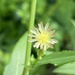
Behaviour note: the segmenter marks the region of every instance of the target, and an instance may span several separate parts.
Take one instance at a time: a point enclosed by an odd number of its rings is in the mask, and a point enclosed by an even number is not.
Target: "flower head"
[[[55,30],[51,30],[53,29],[49,26],[49,23],[47,23],[45,27],[44,27],[42,22],[41,21],[38,25],[39,28],[38,29],[34,27],[32,31],[31,29],[31,33],[33,34],[27,34],[33,38],[28,41],[31,42],[35,42],[35,44],[33,46],[37,48],[41,47],[39,48],[42,49],[46,50],[48,47],[53,48],[53,46],[56,42],[57,43],[59,42],[55,39],[51,39],[55,36]]]

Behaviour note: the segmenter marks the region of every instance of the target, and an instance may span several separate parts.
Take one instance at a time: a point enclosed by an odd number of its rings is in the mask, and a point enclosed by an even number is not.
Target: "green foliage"
[[[54,72],[59,73],[72,75],[75,75],[75,62],[71,62],[71,63],[66,64],[59,67],[54,70]]]
[[[9,63],[5,69],[4,74],[5,75],[22,75],[24,67],[25,57],[26,48],[27,38],[27,33],[25,33],[17,43],[15,46],[15,47],[12,54],[10,63]]]
[[[55,66],[62,65],[62,64],[75,61],[74,57],[75,59],[75,52],[73,51],[64,51],[62,52],[58,52],[50,54],[51,55],[44,56],[41,60],[37,61],[35,66],[34,66],[35,68],[38,64],[39,65],[50,63],[54,64]]]
[[[36,71],[37,67],[45,64],[49,64],[50,63],[56,65],[54,66],[59,66],[63,64],[69,63],[70,62],[74,62],[75,60],[75,52],[73,51],[62,51],[64,52],[59,52],[53,53],[43,57],[42,59],[36,61],[34,65],[32,66],[31,73],[29,74],[34,75],[32,74]]]

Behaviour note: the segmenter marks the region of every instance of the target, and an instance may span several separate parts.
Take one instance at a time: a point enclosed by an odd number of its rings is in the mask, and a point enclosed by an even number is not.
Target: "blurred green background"
[[[0,0],[0,75],[3,75],[3,71],[6,65],[9,63],[13,49],[15,44],[23,34],[24,33],[28,30],[29,24],[30,14],[30,10],[31,0]],[[56,36],[55,38],[59,40],[59,43],[56,45],[55,46],[53,51],[71,50],[75,50],[75,0],[37,0],[36,16],[35,21],[35,26],[37,27],[38,22],[43,22],[44,24],[45,25],[48,21],[52,27],[56,30]],[[41,75],[57,75],[53,73],[52,72],[53,68],[54,70],[54,66],[52,65],[45,65],[47,66],[42,66],[41,68],[41,72],[38,70],[39,71]],[[36,52],[35,49],[32,49],[32,53],[36,56]]]

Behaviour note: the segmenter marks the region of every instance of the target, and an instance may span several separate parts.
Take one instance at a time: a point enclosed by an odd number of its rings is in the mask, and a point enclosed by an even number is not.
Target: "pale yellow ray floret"
[[[39,28],[38,29],[34,27],[33,30],[29,31],[31,32],[31,34],[27,34],[31,37],[33,38],[28,40],[30,41],[28,42],[34,42],[36,43],[32,46],[38,48],[40,47],[40,49],[46,50],[48,47],[53,48],[53,46],[56,42],[57,43],[59,42],[55,39],[51,39],[55,36],[55,30],[51,30],[53,29],[49,26],[49,23],[46,24],[45,27],[44,27],[42,22],[41,21],[38,25]]]

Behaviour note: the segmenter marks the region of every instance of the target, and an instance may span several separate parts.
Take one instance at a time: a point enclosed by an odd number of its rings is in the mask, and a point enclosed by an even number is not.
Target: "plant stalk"
[[[30,33],[30,31],[33,27],[34,26],[35,16],[36,6],[37,0],[31,0],[31,6],[30,17],[29,28],[28,33]],[[29,66],[30,65],[30,61],[31,49],[31,43],[27,41],[27,46],[25,59],[25,66]],[[24,71],[23,75],[29,75],[29,69],[26,67],[24,70]],[[30,39],[32,38],[28,36],[28,39]]]

